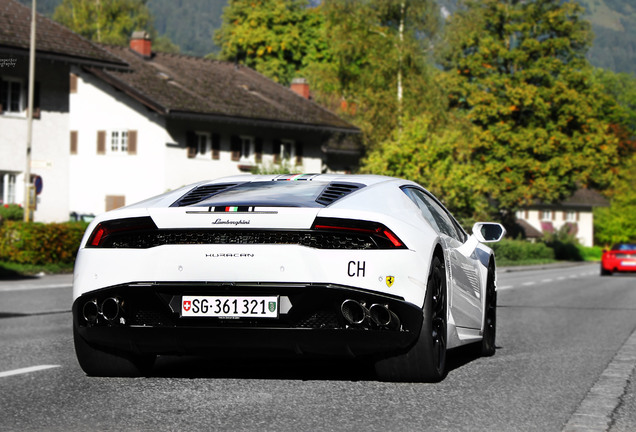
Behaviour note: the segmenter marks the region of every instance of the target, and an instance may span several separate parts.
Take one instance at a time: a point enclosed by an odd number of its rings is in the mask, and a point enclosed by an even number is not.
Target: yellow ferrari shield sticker
[[[386,276],[386,284],[389,288],[393,285],[395,278],[394,276]]]

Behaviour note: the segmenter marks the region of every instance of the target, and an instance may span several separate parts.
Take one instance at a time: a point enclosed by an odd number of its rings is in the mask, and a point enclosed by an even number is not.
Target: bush
[[[0,222],[5,221],[19,221],[23,220],[24,216],[24,212],[21,206],[16,204],[5,204],[0,206]]]
[[[523,261],[549,261],[554,259],[555,257],[554,251],[543,243],[533,243],[523,240],[514,240],[504,239],[497,243],[489,244],[495,252],[498,261],[506,262]]]
[[[23,264],[43,265],[50,264],[71,264],[74,260],[87,224],[80,222],[56,223],[45,224],[39,223],[28,223],[13,221],[6,221],[0,228],[0,261],[5,261]]]
[[[577,245],[578,250],[580,255],[584,261],[600,261],[602,256],[603,250],[601,247],[597,246],[592,247],[588,247],[580,245]]]
[[[552,233],[545,233],[543,241],[548,246],[554,250],[555,257],[557,260],[578,261],[584,261],[579,249],[579,243],[575,235],[570,232],[570,226],[565,225],[558,230]]]

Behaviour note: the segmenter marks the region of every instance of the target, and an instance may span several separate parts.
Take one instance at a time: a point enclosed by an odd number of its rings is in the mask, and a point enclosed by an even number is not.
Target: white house
[[[37,200],[35,221],[67,221],[71,215],[96,214],[197,181],[282,165],[299,172],[347,171],[355,168],[361,154],[355,137],[359,130],[309,99],[308,84],[300,82],[287,89],[246,67],[183,55],[153,53],[150,41],[143,32],[135,34],[129,47],[117,47],[94,44],[39,14],[37,20],[35,105],[30,172],[43,180],[43,189]],[[0,204],[11,203],[23,204],[26,164],[27,119],[26,108],[31,10],[14,0],[0,0],[0,171]]]
[[[69,72],[72,65],[119,68],[128,67],[124,62],[65,28],[38,14],[37,24],[34,105],[34,113],[30,171],[33,176],[40,176],[43,181],[43,189],[37,200],[36,220],[59,221],[68,220],[69,204],[69,173],[68,136],[70,115],[69,110]],[[27,103],[31,10],[12,0],[0,0],[0,94],[0,204],[14,203],[22,204],[24,200],[24,184],[27,159]]]
[[[568,233],[574,235],[582,245],[592,247],[594,241],[593,218],[593,207],[609,206],[608,201],[596,191],[583,188],[576,190],[572,196],[562,202],[554,204],[536,203],[517,212],[516,216],[517,222],[527,238],[535,238],[540,237],[545,233],[552,233],[566,228]]]
[[[182,55],[151,52],[151,42],[143,32],[136,32],[129,47],[103,46],[105,50],[129,64],[130,70],[106,70],[102,68],[72,67],[70,98],[70,210],[78,214],[95,214],[141,200],[197,181],[248,172],[257,167],[271,167],[284,165],[297,172],[347,171],[358,159],[354,148],[353,158],[328,158],[330,153],[343,150],[329,147],[329,143],[338,140],[334,137],[356,134],[357,129],[302,95],[307,95],[307,84],[297,82],[298,92],[282,86],[248,68],[230,63]]]

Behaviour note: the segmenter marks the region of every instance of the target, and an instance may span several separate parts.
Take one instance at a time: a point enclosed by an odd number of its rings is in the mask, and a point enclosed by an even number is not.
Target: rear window
[[[266,206],[289,207],[322,207],[316,200],[328,185],[327,183],[312,182],[306,181],[302,182],[278,181],[267,181],[265,182],[255,182],[245,183],[218,193],[196,204],[196,206]]]
[[[612,249],[612,250],[623,251],[636,251],[636,244],[616,244]]]

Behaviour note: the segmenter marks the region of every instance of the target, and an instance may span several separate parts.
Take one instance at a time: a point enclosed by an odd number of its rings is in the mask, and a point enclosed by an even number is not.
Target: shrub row
[[[504,239],[499,242],[490,244],[488,246],[492,247],[496,254],[497,260],[506,261],[512,261],[553,260],[555,257],[555,251],[549,247],[544,243],[533,243],[523,240],[514,240]]]
[[[24,264],[43,265],[48,264],[73,263],[87,224],[82,222],[52,223],[47,224],[37,223],[27,223],[15,221],[5,221],[0,226],[0,261],[6,261]]]

